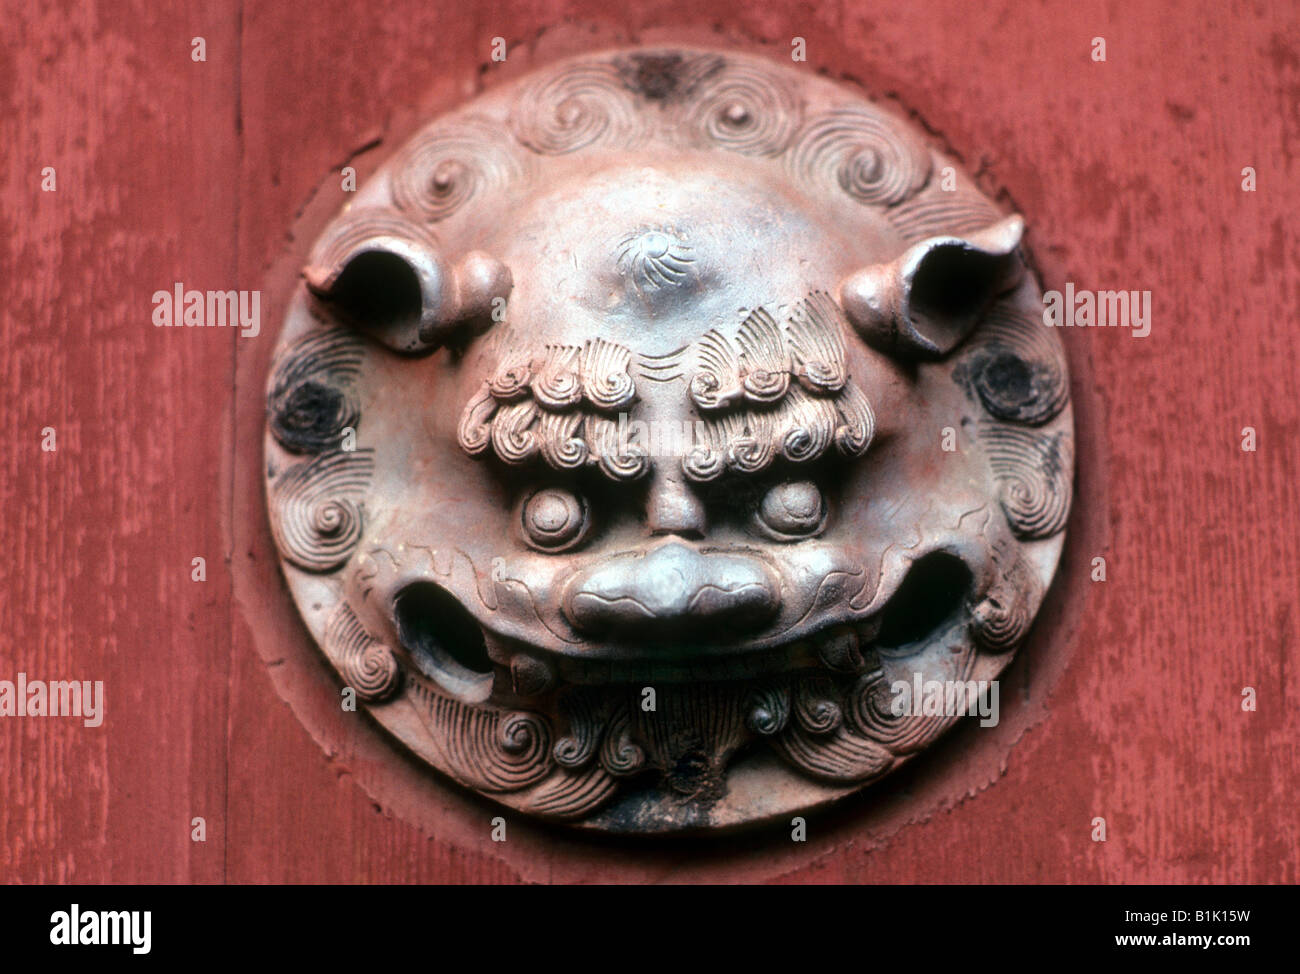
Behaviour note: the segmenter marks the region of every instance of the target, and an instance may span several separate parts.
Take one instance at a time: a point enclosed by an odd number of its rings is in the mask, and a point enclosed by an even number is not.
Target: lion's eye
[[[821,490],[810,481],[796,481],[778,484],[770,489],[759,502],[756,513],[759,526],[767,533],[781,539],[792,539],[810,536],[820,530],[824,523],[826,515],[826,504]]]
[[[525,538],[531,546],[543,551],[552,552],[564,550],[577,544],[586,533],[589,521],[587,506],[583,499],[569,491],[561,488],[545,488],[535,492],[524,502],[521,512],[522,529]]]

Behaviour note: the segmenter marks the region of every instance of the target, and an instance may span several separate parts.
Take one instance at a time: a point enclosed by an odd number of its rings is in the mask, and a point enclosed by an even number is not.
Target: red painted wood
[[[104,679],[108,719],[94,730],[69,721],[0,719],[0,879],[12,882],[732,880],[835,881],[1296,882],[1298,878],[1296,633],[1300,527],[1296,438],[1300,272],[1296,227],[1300,31],[1285,5],[1160,4],[762,3],[435,2],[107,3],[12,11],[0,40],[0,273],[4,449],[0,469],[0,678]],[[1155,324],[1146,340],[1118,331],[1068,333],[1080,433],[1079,492],[1066,558],[1037,642],[1015,670],[1029,724],[989,783],[920,821],[905,792],[934,790],[926,767],[883,792],[878,806],[816,820],[807,845],[739,840],[645,851],[514,822],[505,847],[487,841],[491,806],[429,781],[362,720],[330,739],[319,727],[337,692],[292,614],[247,486],[261,445],[256,411],[274,325],[260,338],[152,328],[150,294],[179,280],[194,288],[265,288],[267,322],[284,306],[271,284],[293,271],[286,228],[341,205],[336,171],[352,157],[364,177],[423,112],[541,59],[610,41],[681,39],[787,47],[794,34],[808,39],[809,68],[852,79],[911,108],[1026,216],[1045,285],[1152,290]],[[927,768],[999,763],[1000,754],[973,740]],[[481,72],[494,34],[510,42],[509,62]],[[1107,557],[1109,581],[1089,582],[1090,559]],[[1259,712],[1240,711],[1241,687],[1258,689]],[[1241,428],[1258,428],[1258,452],[1239,450]],[[58,191],[40,192],[42,166],[57,168]],[[1241,167],[1258,170],[1258,192],[1241,192]],[[1092,817],[1107,818],[1108,842],[1090,841]],[[190,842],[192,817],[207,818],[208,841]],[[40,451],[42,427],[56,427],[58,452]],[[207,582],[190,581],[192,557],[207,558]],[[206,38],[207,62],[190,61],[193,36]],[[1094,36],[1106,38],[1107,62],[1089,60]],[[292,686],[302,720],[281,699],[276,685]]]

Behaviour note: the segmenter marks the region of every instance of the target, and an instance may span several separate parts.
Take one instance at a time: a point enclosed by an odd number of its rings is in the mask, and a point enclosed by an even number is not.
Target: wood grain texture
[[[1300,539],[1297,455],[1300,257],[1294,221],[1300,112],[1300,30],[1286,5],[1110,3],[722,3],[401,0],[293,3],[104,3],[15,10],[0,40],[0,281],[0,373],[4,378],[0,594],[0,678],[104,679],[108,718],[100,729],[60,720],[0,719],[0,880],[11,882],[983,881],[998,882],[1298,882],[1296,634]],[[1026,217],[1045,287],[1151,289],[1155,321],[1146,340],[1117,330],[1068,332],[1080,440],[1078,497],[1064,564],[1040,627],[1055,639],[1016,663],[1015,687],[1039,715],[1006,753],[984,754],[995,779],[919,821],[906,807],[961,747],[905,773],[878,801],[896,808],[865,830],[860,807],[815,820],[807,845],[753,837],[646,849],[578,838],[513,820],[506,849],[489,841],[490,805],[427,779],[362,719],[333,742],[312,736],[338,692],[292,614],[266,541],[261,500],[242,491],[261,454],[257,403],[295,246],[286,231],[342,205],[336,173],[351,160],[365,177],[419,119],[537,61],[616,40],[690,40],[787,48],[794,34],[808,39],[809,67],[899,99]],[[265,288],[263,336],[152,328],[150,294],[178,281],[195,288]],[[511,45],[506,65],[485,67],[493,35]],[[1241,687],[1258,689],[1258,713],[1240,711]],[[371,797],[380,780],[396,781],[404,798]],[[1107,558],[1108,582],[1088,580],[1091,558]],[[42,166],[57,168],[58,192],[40,192]],[[1258,429],[1258,452],[1240,451],[1241,427]],[[190,842],[192,817],[207,818],[208,842]],[[1258,192],[1241,192],[1242,166],[1258,170]],[[58,452],[40,451],[42,427],[57,428]],[[190,581],[192,557],[207,557],[207,582]],[[1107,818],[1108,842],[1089,840],[1094,816]],[[190,39],[204,36],[208,61],[191,62]],[[1089,60],[1094,36],[1106,38],[1107,62]]]

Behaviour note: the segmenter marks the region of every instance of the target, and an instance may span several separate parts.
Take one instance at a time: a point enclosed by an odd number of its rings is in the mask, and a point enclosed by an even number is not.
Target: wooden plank
[[[235,135],[238,53],[236,24],[218,4],[171,3],[116,9],[111,5],[22,10],[1,39],[4,214],[0,360],[8,443],[0,479],[9,515],[0,524],[0,546],[9,554],[0,567],[0,678],[103,680],[106,712],[102,726],[90,729],[70,718],[0,720],[0,878],[30,882],[217,881],[225,874],[220,834],[201,845],[190,841],[192,817],[223,818],[229,593],[220,521],[221,429],[230,407],[234,338],[229,331],[160,330],[151,326],[152,294],[179,281],[196,289],[235,287],[238,151]],[[207,62],[191,61],[191,37],[206,38]],[[193,557],[207,558],[207,582],[191,581]],[[56,429],[56,452],[41,452],[42,427]],[[41,170],[55,167],[56,191],[41,192]]]

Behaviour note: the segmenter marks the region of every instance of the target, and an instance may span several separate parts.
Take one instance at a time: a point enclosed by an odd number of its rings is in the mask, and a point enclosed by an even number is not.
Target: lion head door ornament
[[[689,50],[633,50],[569,60],[492,91],[426,127],[368,182],[315,243],[288,313],[268,387],[267,486],[271,527],[296,604],[325,656],[371,714],[420,759],[465,786],[529,815],[628,833],[731,826],[809,809],[874,782],[934,742],[960,716],[911,703],[899,684],[992,680],[1008,665],[1031,624],[1058,561],[1072,492],[1073,432],[1066,363],[1021,250],[1022,219],[1003,213],[966,178],[942,178],[952,161],[929,146],[919,130],[857,94],[795,68],[745,56]]]

